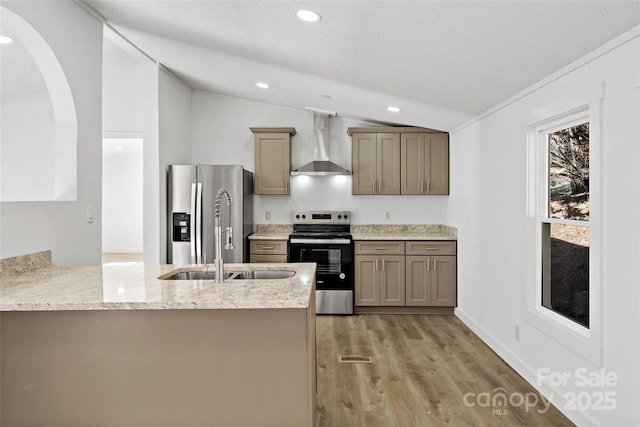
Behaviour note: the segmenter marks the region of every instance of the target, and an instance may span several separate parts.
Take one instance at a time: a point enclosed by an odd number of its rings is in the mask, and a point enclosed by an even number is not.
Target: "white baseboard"
[[[536,370],[516,355],[506,346],[483,328],[460,308],[454,308],[454,315],[458,318],[482,340],[486,344],[519,374],[535,389],[543,396],[547,399],[576,425],[582,427],[602,427],[586,413],[577,411],[567,412],[562,410],[566,402],[562,391],[544,384],[540,386],[537,385],[537,379]]]

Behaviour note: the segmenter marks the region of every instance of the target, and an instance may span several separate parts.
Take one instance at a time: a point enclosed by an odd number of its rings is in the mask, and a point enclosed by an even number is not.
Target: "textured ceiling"
[[[439,127],[449,127],[485,110],[563,67],[640,23],[640,1],[251,1],[85,1],[122,34],[195,88],[299,108],[310,106],[376,119]],[[312,24],[298,20],[294,13],[301,8],[311,9],[323,15],[320,22]],[[379,112],[391,104],[401,104],[403,111],[394,118]],[[268,93],[252,86],[259,80],[267,80],[272,86]],[[414,123],[426,113],[433,117],[432,123]]]

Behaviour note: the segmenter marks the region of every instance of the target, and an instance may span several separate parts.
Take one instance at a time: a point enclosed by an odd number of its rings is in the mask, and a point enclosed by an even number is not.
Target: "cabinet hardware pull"
[[[378,264],[379,259],[377,258],[376,257],[375,264],[375,271],[379,271]]]
[[[265,250],[271,249],[275,249],[275,246],[262,246],[262,249]]]
[[[375,247],[375,250],[386,250],[386,247]]]
[[[430,261],[431,260],[427,259],[426,267],[426,271],[429,272],[430,270]]]
[[[424,250],[437,250],[437,248],[433,247],[425,247]]]
[[[372,193],[375,193],[375,180],[372,180],[371,183],[371,189]]]
[[[424,193],[424,181],[420,181],[420,192],[423,193]]]
[[[382,271],[385,271],[385,260],[383,257],[382,262]]]
[[[427,183],[427,193],[430,193],[430,180],[428,180]]]
[[[434,268],[433,270],[434,272],[437,271],[437,262],[435,258],[434,261]]]
[[[377,191],[379,195],[381,192],[381,181],[377,181]]]
[[[285,192],[288,193],[289,193],[289,181],[287,181],[289,180],[285,181]]]

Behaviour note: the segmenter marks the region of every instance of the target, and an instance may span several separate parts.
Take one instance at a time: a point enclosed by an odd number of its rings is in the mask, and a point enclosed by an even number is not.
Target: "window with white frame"
[[[524,320],[577,354],[595,364],[602,362],[602,166],[602,102],[604,98],[604,84],[597,84],[578,91],[557,96],[554,102],[531,111],[532,122],[527,128],[527,194],[528,254]]]
[[[590,233],[589,210],[590,146],[588,115],[583,112],[560,119],[560,123],[549,124],[539,130],[540,148],[544,157],[540,163],[544,168],[545,173],[541,182],[545,189],[539,193],[544,198],[539,205],[541,264],[540,305],[588,329],[589,325],[589,259]]]

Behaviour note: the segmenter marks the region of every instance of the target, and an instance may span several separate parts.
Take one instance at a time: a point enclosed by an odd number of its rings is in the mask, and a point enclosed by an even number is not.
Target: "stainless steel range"
[[[289,236],[288,247],[288,262],[313,262],[317,263],[316,272],[316,314],[354,314],[354,254],[352,237],[350,233],[350,225],[351,215],[349,211],[294,211],[294,232]]]

